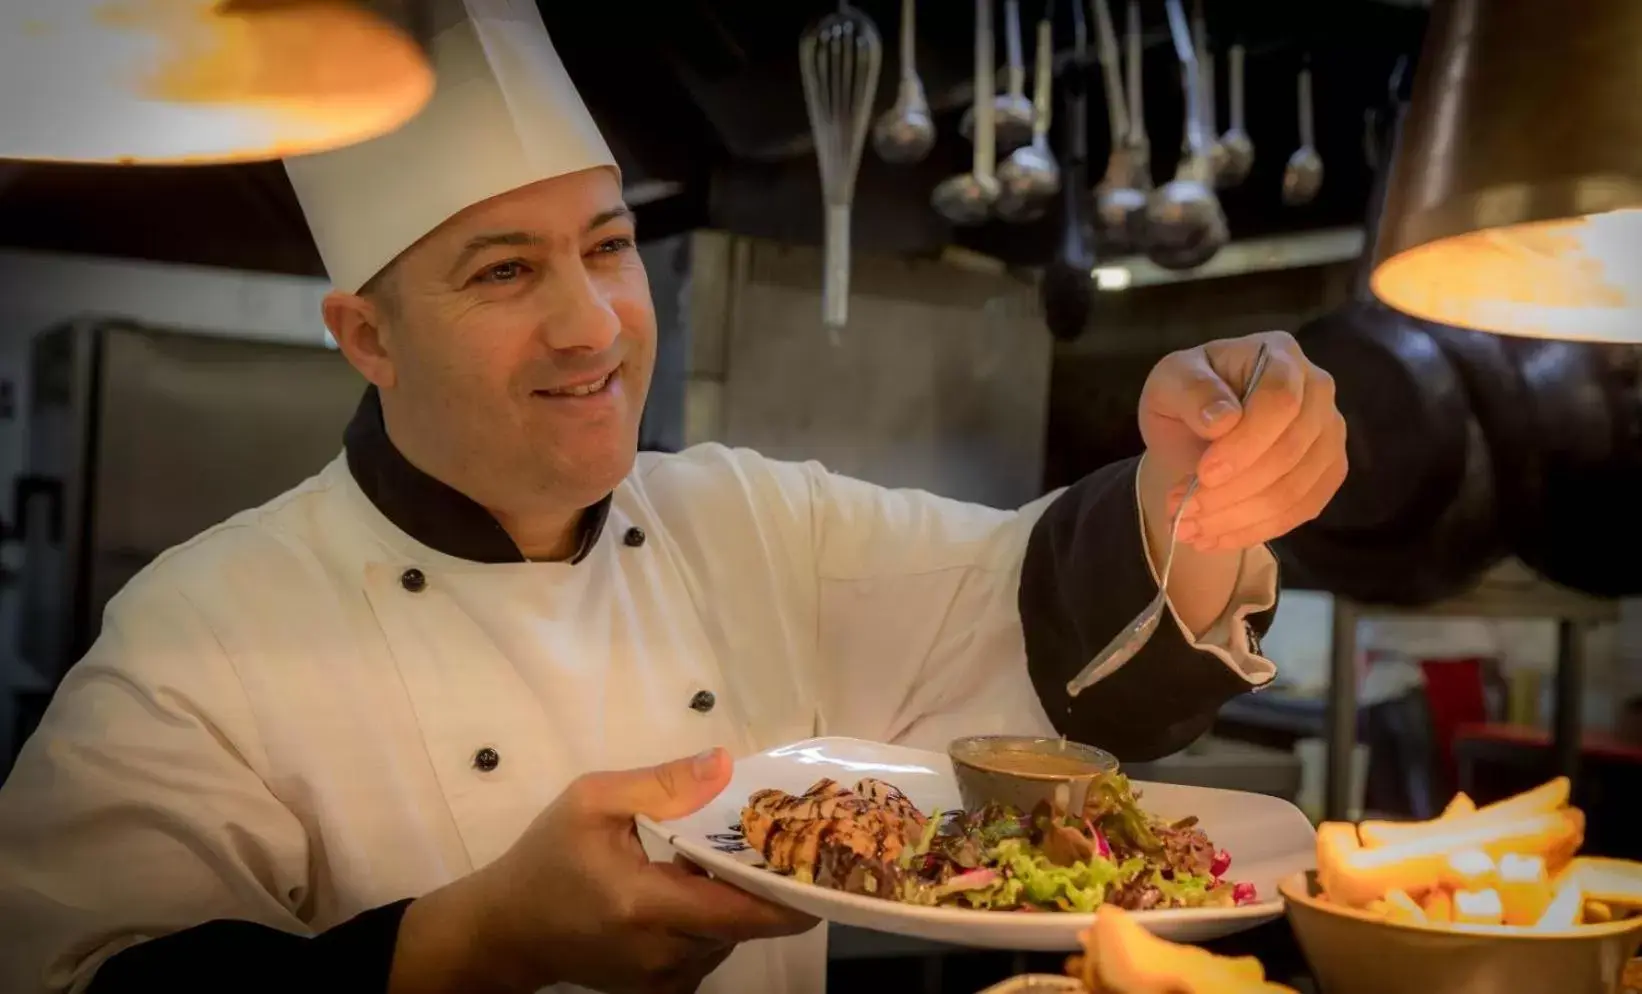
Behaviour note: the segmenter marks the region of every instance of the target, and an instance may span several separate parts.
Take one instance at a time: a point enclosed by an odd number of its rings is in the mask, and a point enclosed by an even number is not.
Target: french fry
[[[1582,915],[1582,923],[1587,924],[1602,924],[1614,920],[1614,915],[1612,909],[1606,903],[1596,900],[1587,899],[1583,904]]]
[[[1388,917],[1394,921],[1423,924],[1427,923],[1427,917],[1423,909],[1404,891],[1395,889],[1388,892],[1384,900],[1388,910]]]
[[[1557,889],[1555,896],[1540,917],[1531,927],[1536,931],[1559,931],[1572,928],[1578,924],[1583,903],[1583,896],[1577,875],[1566,874]]]
[[[1556,811],[1566,806],[1569,796],[1569,780],[1565,777],[1557,777],[1543,785],[1513,797],[1478,808],[1468,814],[1456,813],[1450,816],[1448,810],[1436,820],[1419,822],[1366,821],[1359,826],[1359,835],[1363,845],[1371,848],[1405,842],[1491,821],[1511,821],[1522,817]]]
[[[1445,924],[1452,923],[1454,914],[1452,893],[1444,888],[1439,887],[1433,889],[1426,894],[1422,905],[1428,921],[1434,924]]]
[[[1465,881],[1449,867],[1449,857],[1464,849],[1478,849],[1496,858],[1509,853],[1547,853],[1567,844],[1568,836],[1578,833],[1575,824],[1559,810],[1511,820],[1487,820],[1480,822],[1456,819],[1454,827],[1442,835],[1428,835],[1377,848],[1344,851],[1344,835],[1332,835],[1326,844],[1319,834],[1319,864],[1330,861],[1324,887],[1332,900],[1360,907],[1394,889],[1419,892],[1438,885],[1461,887]]]
[[[1465,849],[1452,853],[1448,860],[1448,868],[1452,875],[1451,882],[1458,888],[1471,890],[1480,890],[1493,886],[1497,878],[1497,868],[1494,859],[1481,849]]]
[[[1477,809],[1475,803],[1463,790],[1455,795],[1439,816],[1439,820],[1451,819],[1457,817],[1474,813]]]
[[[1536,923],[1555,897],[1555,888],[1546,870],[1545,860],[1541,857],[1507,854],[1499,860],[1497,886],[1504,909],[1504,922],[1509,925],[1527,926]]]
[[[1149,933],[1118,907],[1104,906],[1097,915],[1094,924],[1084,935],[1088,952],[1083,965],[1087,976],[1091,960],[1100,989],[1118,992],[1191,991],[1206,994],[1292,994],[1292,989],[1267,983],[1262,965],[1253,957],[1220,957],[1196,947],[1174,944]]]
[[[1497,925],[1502,923],[1504,914],[1503,905],[1500,895],[1496,889],[1490,888],[1478,891],[1457,890],[1453,896],[1454,923],[1467,924]]]
[[[1317,828],[1317,850],[1318,878],[1326,895],[1335,900],[1341,900],[1336,895],[1341,890],[1340,874],[1348,856],[1360,849],[1356,825],[1344,822],[1325,822]]]
[[[1577,878],[1582,891],[1588,899],[1598,900],[1616,910],[1642,910],[1642,863],[1601,857],[1579,857],[1571,861],[1565,875]]]

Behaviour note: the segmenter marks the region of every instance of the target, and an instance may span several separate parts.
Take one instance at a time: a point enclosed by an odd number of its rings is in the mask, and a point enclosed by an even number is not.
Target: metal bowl
[[[1279,885],[1293,930],[1319,984],[1325,994],[1383,994],[1406,991],[1422,994],[1513,994],[1531,992],[1554,994],[1619,994],[1624,966],[1642,944],[1642,917],[1551,932],[1535,932],[1497,927],[1455,927],[1398,923],[1323,900],[1314,870],[1285,878]]]
[[[948,750],[961,798],[966,810],[976,810],[990,803],[1009,804],[1023,811],[1031,811],[1040,801],[1051,800],[1061,784],[1083,789],[1096,774],[1117,772],[1120,764],[1115,756],[1096,747],[1054,738],[992,735],[960,738],[950,744]],[[1058,758],[1081,764],[1085,770],[1057,772],[1024,772],[1010,769],[1005,765],[1011,755],[1024,754]]]

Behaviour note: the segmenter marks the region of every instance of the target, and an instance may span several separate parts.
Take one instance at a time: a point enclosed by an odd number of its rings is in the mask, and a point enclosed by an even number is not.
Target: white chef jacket
[[[70,672],[0,795],[0,989],[83,989],[98,964],[123,947],[216,918],[246,919],[295,934],[314,934],[379,905],[427,893],[497,858],[576,775],[655,764],[721,744],[742,755],[820,733],[941,748],[958,733],[1050,733],[1052,726],[1027,676],[1017,592],[1027,535],[1053,494],[1018,511],[995,510],[912,491],[893,491],[715,444],[674,455],[644,454],[611,499],[604,531],[580,563],[476,563],[439,552],[396,527],[363,492],[342,457],[305,484],[162,555],[110,603],[99,640]],[[703,991],[819,994],[825,983],[825,929],[799,937],[744,945],[704,984]],[[1270,678],[1272,665],[1252,652],[1244,625],[1219,623],[1203,645],[1251,685]],[[1275,564],[1262,549],[1250,553],[1228,622],[1275,603]],[[705,689],[717,699],[705,714],[689,705]],[[495,750],[494,770],[474,761],[481,749]]]

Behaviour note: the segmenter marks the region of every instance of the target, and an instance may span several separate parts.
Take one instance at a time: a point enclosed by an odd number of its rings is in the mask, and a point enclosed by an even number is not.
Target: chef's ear
[[[324,298],[322,311],[325,323],[339,349],[367,381],[380,388],[393,387],[396,378],[394,367],[387,340],[388,330],[393,317],[391,303],[367,288],[359,293],[333,291]]]

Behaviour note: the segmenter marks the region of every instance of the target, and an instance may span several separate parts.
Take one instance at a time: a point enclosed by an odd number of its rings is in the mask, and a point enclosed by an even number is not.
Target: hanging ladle
[[[1194,0],[1192,24],[1194,47],[1201,81],[1202,111],[1207,147],[1207,156],[1216,186],[1223,186],[1222,177],[1229,167],[1229,155],[1221,143],[1217,120],[1215,61],[1209,43],[1203,13],[1202,0]]]
[[[1124,87],[1115,31],[1105,0],[1090,0],[1097,24],[1098,50],[1107,105],[1111,147],[1105,172],[1094,190],[1096,241],[1102,255],[1112,256],[1135,252],[1144,242],[1148,183],[1143,178],[1142,158],[1132,138],[1132,127]]]
[[[900,30],[900,83],[895,104],[878,118],[873,127],[872,138],[875,151],[883,161],[894,164],[912,164],[923,160],[935,144],[936,134],[925,91],[915,65],[915,0],[903,0]]]
[[[1245,128],[1244,109],[1244,94],[1245,48],[1239,44],[1233,44],[1228,51],[1229,125],[1219,142],[1226,153],[1226,164],[1223,172],[1217,173],[1217,182],[1222,189],[1239,185],[1246,179],[1252,167],[1255,153],[1251,138]]]
[[[1195,269],[1211,259],[1228,240],[1227,221],[1213,187],[1213,175],[1209,164],[1202,112],[1202,84],[1191,36],[1180,0],[1165,0],[1172,34],[1180,64],[1186,105],[1187,143],[1174,179],[1152,193],[1147,209],[1148,231],[1147,256],[1158,265],[1173,270]]]
[[[1299,73],[1298,86],[1300,146],[1290,157],[1283,176],[1282,198],[1285,204],[1295,206],[1307,204],[1315,198],[1323,181],[1323,163],[1314,145],[1312,79],[1308,56]]]
[[[992,103],[995,148],[1008,152],[1031,141],[1035,119],[1034,104],[1025,97],[1025,74],[1020,25],[1019,0],[1005,0],[1005,22],[1007,57],[1007,92],[993,95]],[[995,74],[985,90],[976,89],[973,103],[960,122],[960,132],[968,140],[974,140],[978,109],[986,102],[983,97],[994,92]]]
[[[951,177],[938,184],[931,195],[932,207],[951,223],[959,225],[977,225],[987,220],[999,193],[999,185],[995,176],[994,107],[992,100],[978,99],[976,105],[972,167],[970,172]],[[994,85],[994,53],[991,0],[976,0],[975,69],[974,91],[978,96],[992,93]]]
[[[995,206],[995,213],[1004,220],[1017,223],[1035,220],[1043,215],[1049,202],[1059,190],[1061,181],[1060,168],[1049,146],[1048,137],[1051,114],[1051,91],[1053,71],[1053,39],[1052,34],[1053,0],[1049,0],[1037,28],[1033,98],[1035,117],[1032,142],[1013,151],[998,170],[1000,194]]]

